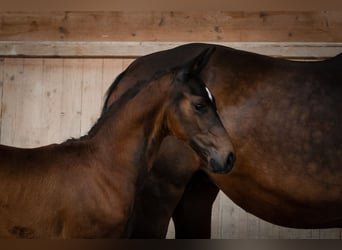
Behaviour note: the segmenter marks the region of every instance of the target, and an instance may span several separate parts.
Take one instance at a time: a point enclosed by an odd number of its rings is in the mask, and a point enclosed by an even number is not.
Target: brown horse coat
[[[223,171],[232,167],[232,147],[227,134],[217,114],[215,106],[207,92],[205,86],[197,76],[200,69],[199,65],[207,60],[210,55],[206,52],[177,71],[154,75],[147,81],[138,81],[105,112],[87,135],[79,139],[73,139],[60,144],[54,144],[43,147],[31,149],[16,148],[0,145],[0,238],[81,238],[126,237],[129,232],[129,221],[136,192],[140,188],[147,171],[151,167],[162,139],[169,135],[175,136],[198,150],[200,158],[211,163],[216,171]]]
[[[218,190],[211,183],[206,176],[237,204],[247,211],[272,223],[288,227],[307,228],[342,227],[342,221],[342,83],[342,54],[329,60],[314,62],[294,62],[231,49],[226,47],[206,44],[191,44],[141,57],[133,62],[116,82],[116,90],[108,97],[108,104],[127,89],[136,78],[147,77],[155,72],[165,69],[177,68],[183,61],[193,57],[205,49],[215,47],[215,52],[200,75],[214,95],[224,124],[230,134],[237,153],[236,167],[227,175],[207,174],[195,174],[192,181],[188,183],[196,166],[186,167],[181,164],[192,164],[186,160],[191,158],[191,151],[181,148],[178,142],[167,141],[167,147],[163,148],[142,193],[136,206],[135,231],[132,237],[164,237],[169,220],[185,189],[186,191],[174,214],[177,237],[210,237],[210,227],[211,206]],[[174,183],[174,178],[181,175],[179,183]],[[164,202],[157,206],[158,201]]]

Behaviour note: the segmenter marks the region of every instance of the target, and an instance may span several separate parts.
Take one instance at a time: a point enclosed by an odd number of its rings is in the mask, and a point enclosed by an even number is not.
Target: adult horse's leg
[[[219,191],[216,185],[211,181],[206,173],[202,171],[197,171],[188,184],[181,199],[174,212],[172,217],[174,222],[176,234],[176,238],[210,238],[211,234],[211,216],[213,203]]]

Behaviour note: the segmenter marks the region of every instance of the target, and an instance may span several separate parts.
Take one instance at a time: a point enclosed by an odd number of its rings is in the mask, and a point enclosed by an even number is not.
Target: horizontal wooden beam
[[[0,56],[7,57],[96,57],[137,57],[158,51],[172,48],[188,43],[186,42],[60,42],[52,41],[38,42],[16,41],[0,41]],[[214,43],[242,50],[278,57],[284,57],[296,59],[311,59],[332,57],[342,52],[342,43],[313,43],[315,42],[301,43],[249,42],[223,42],[219,43]]]
[[[225,42],[342,42],[342,11],[315,11],[311,12],[289,11],[274,11],[254,12],[232,11],[136,11],[121,12],[119,11],[107,12],[65,12],[0,12],[0,41],[9,41],[102,41],[167,42],[189,42],[196,41]]]
[[[192,11],[197,10],[237,10],[235,11],[246,10],[306,10],[310,11],[315,10],[341,10],[342,8],[340,0],[326,0],[322,1],[302,0],[301,1],[295,0],[257,0],[259,1],[247,0],[232,1],[222,0],[177,0],[169,1],[147,0],[117,0],[113,1],[103,0],[98,0],[94,1],[88,0],[84,0],[81,5],[79,0],[41,1],[43,0],[0,0],[0,9],[11,11],[34,11],[38,10],[43,11],[49,11],[53,10],[58,11],[64,10],[91,11],[116,10],[133,11],[139,11],[143,10],[150,11],[151,9],[160,11],[161,10],[182,10],[180,11],[188,10]]]

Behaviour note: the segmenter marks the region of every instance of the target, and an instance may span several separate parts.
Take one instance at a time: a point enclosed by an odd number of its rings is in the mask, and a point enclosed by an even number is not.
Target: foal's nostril
[[[213,172],[223,174],[230,172],[232,170],[235,160],[235,154],[231,152],[230,152],[227,157],[225,162],[224,163],[223,167],[222,165],[222,161],[221,164],[213,158],[210,159],[209,164],[213,171]]]
[[[231,152],[230,152],[227,158],[226,167],[230,169],[233,167],[234,163],[236,158],[235,159],[235,154]]]

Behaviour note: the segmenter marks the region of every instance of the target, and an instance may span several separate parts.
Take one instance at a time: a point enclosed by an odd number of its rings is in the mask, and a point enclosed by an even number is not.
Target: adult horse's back
[[[168,68],[175,68],[189,57],[193,57],[209,46],[217,48],[200,75],[216,98],[217,106],[224,124],[231,136],[237,155],[236,167],[227,175],[208,174],[211,180],[236,203],[247,211],[272,223],[284,226],[300,228],[313,228],[342,227],[342,134],[340,126],[342,122],[342,55],[325,61],[315,62],[293,62],[236,50],[221,46],[202,44],[191,44],[160,52],[143,57],[135,61],[122,76],[117,86],[118,93],[129,86],[136,77],[146,77],[153,72]],[[195,174],[174,214],[177,237],[210,237],[210,228],[211,206],[217,192],[204,175]],[[163,169],[170,169],[165,176],[170,176],[170,172],[183,169],[183,175],[193,175],[189,171],[196,168],[187,168],[180,166],[185,161],[179,160],[180,165],[166,168],[168,162],[174,163],[176,159],[187,159],[189,152],[177,145],[178,154],[173,154],[170,145],[161,151],[160,161],[156,160],[156,165],[150,175],[153,185],[146,184],[143,195],[149,196],[149,200],[157,200],[161,195],[154,190],[161,185],[164,191],[174,186],[163,178],[159,183],[155,180],[162,177]],[[156,210],[165,208],[165,191],[163,194],[164,206],[156,208],[147,207],[152,203],[137,204],[141,217],[150,211],[153,220],[150,236],[145,226],[149,221],[137,218],[136,228],[145,228],[143,237],[161,237],[152,230],[159,222],[164,228],[184,189],[177,193],[171,192],[167,211],[158,214]],[[136,237],[141,237],[142,230],[138,230]],[[109,96],[109,102],[116,97]]]

